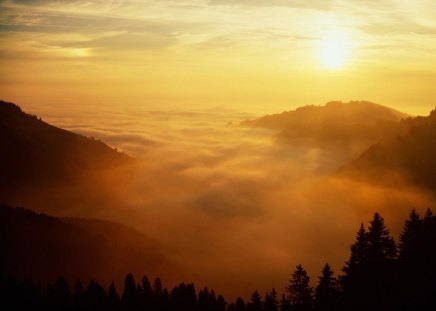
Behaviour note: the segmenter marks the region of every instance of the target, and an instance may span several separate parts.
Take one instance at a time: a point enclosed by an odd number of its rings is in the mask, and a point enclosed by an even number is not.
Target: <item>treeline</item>
[[[213,290],[209,291],[207,287],[197,293],[193,284],[181,283],[170,291],[162,285],[159,277],[151,284],[145,275],[140,282],[136,282],[133,275],[129,273],[126,277],[123,291],[119,294],[113,281],[107,290],[97,282],[93,280],[85,287],[79,279],[72,289],[69,284],[63,277],[59,277],[53,284],[49,284],[43,288],[40,282],[36,282],[31,279],[18,282],[12,277],[0,279],[1,292],[0,305],[6,307],[2,310],[44,310],[62,311],[85,310],[94,311],[105,310],[109,311],[140,310],[170,311],[175,310],[191,310],[226,311],[226,303],[221,295],[217,296]]]
[[[316,287],[312,287],[308,273],[302,265],[298,265],[292,274],[283,294],[279,295],[274,288],[263,296],[256,290],[247,302],[239,298],[229,304],[221,295],[216,295],[214,291],[205,288],[197,292],[193,284],[181,284],[169,290],[163,286],[159,277],[151,284],[146,276],[138,283],[132,274],[127,275],[121,292],[117,291],[113,282],[107,290],[94,280],[85,286],[79,280],[72,288],[64,278],[59,277],[55,283],[42,286],[41,282],[32,280],[17,281],[12,277],[0,278],[0,302],[4,310],[111,310],[122,311],[126,310],[175,311],[271,311],[376,310],[436,310],[436,217],[429,209],[423,218],[413,210],[405,223],[397,245],[385,225],[382,217],[376,213],[366,229],[363,222],[357,233],[355,241],[351,247],[351,253],[340,276],[335,276],[329,264],[325,264],[320,274]]]

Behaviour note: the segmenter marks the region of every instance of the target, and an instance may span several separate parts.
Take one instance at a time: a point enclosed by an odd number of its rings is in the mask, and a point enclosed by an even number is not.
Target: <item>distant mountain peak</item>
[[[6,111],[22,112],[21,108],[17,105],[13,103],[0,100],[0,109]]]
[[[244,121],[242,125],[271,128],[284,130],[285,129],[303,124],[316,126],[317,124],[334,123],[338,125],[343,124],[373,124],[380,121],[397,121],[409,117],[409,115],[388,107],[367,101],[352,101],[348,102],[336,101],[331,101],[322,106],[310,105],[297,108],[297,109],[276,114],[267,115],[257,119]]]

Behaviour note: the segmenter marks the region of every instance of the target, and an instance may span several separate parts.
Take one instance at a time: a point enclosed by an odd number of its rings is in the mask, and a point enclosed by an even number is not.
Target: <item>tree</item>
[[[84,293],[86,303],[86,307],[91,310],[101,311],[106,310],[107,310],[107,296],[106,292],[102,286],[97,282],[93,280],[92,279]]]
[[[326,263],[322,270],[321,276],[319,277],[319,281],[318,285],[315,290],[315,310],[336,310],[337,308],[338,291],[337,288],[337,280],[333,276],[333,272],[329,264]]]
[[[394,241],[385,225],[382,217],[376,212],[373,218],[370,222],[367,233],[362,223],[357,234],[355,243],[352,245],[350,258],[343,270],[346,274],[341,278],[344,294],[344,302],[347,309],[354,310],[383,310],[392,308],[395,303],[398,284],[397,280],[398,276],[395,259],[396,255],[396,246]]]
[[[353,269],[364,261],[367,255],[368,249],[368,240],[366,231],[363,223],[361,223],[360,227],[356,235],[356,239],[355,243],[351,247],[351,254],[349,259],[346,263],[346,265],[343,270],[347,275],[352,273]]]
[[[120,298],[117,292],[114,282],[111,282],[111,283],[108,290],[108,300],[109,310],[117,310],[119,304]]]
[[[216,302],[216,304],[214,310],[219,311],[225,311],[227,303],[222,295],[218,295]]]
[[[291,311],[291,306],[290,302],[286,297],[283,293],[280,301],[280,309],[278,310],[283,311]]]
[[[154,282],[153,288],[154,294],[154,295],[158,297],[162,295],[163,289],[162,282],[160,278],[156,278]]]
[[[405,223],[402,231],[400,235],[399,253],[399,257],[405,260],[409,260],[413,258],[419,257],[421,238],[423,223],[418,215],[414,209],[413,209]]]
[[[235,309],[233,310],[238,311],[245,311],[246,309],[246,305],[244,301],[241,297],[238,297],[235,302]]]
[[[75,284],[73,296],[74,304],[74,308],[80,310],[84,308],[84,291],[82,282],[79,280],[77,280],[76,284]]]
[[[188,284],[182,283],[177,286],[175,286],[171,292],[171,298],[174,309],[182,311],[187,311],[194,310],[196,306],[196,292],[193,284]]]
[[[137,289],[136,283],[132,274],[130,272],[126,277],[124,284],[124,289],[121,300],[123,307],[127,310],[135,310],[138,308],[139,304],[138,294]]]
[[[51,308],[48,309],[61,310],[67,310],[71,308],[71,299],[72,297],[69,285],[63,277],[59,277],[56,281],[54,285],[48,285],[46,293],[47,299]]]
[[[252,294],[250,301],[247,305],[247,310],[252,311],[262,311],[263,309],[263,304],[262,299],[260,295],[257,290]]]
[[[278,301],[277,294],[274,288],[273,288],[270,294],[267,292],[265,296],[265,311],[277,311],[278,309]]]
[[[310,279],[305,269],[300,265],[298,265],[293,273],[292,273],[289,286],[287,287],[288,295],[289,300],[294,310],[301,310],[303,311],[312,309],[312,304],[313,298],[312,296],[313,290],[309,283],[310,283]]]
[[[392,259],[396,257],[397,251],[396,245],[394,241],[384,223],[384,219],[377,213],[375,213],[373,218],[370,222],[370,225],[368,229],[368,260],[377,260]]]
[[[141,303],[142,307],[149,310],[153,303],[153,291],[148,278],[147,276],[144,276],[141,283],[142,284],[141,297]]]

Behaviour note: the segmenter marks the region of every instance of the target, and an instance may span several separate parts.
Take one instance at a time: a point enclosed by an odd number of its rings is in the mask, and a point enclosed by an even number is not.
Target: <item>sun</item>
[[[332,70],[337,70],[343,68],[347,61],[350,53],[351,47],[350,41],[343,35],[336,33],[332,33],[327,35],[321,40],[320,44],[319,57],[322,64],[325,68]]]

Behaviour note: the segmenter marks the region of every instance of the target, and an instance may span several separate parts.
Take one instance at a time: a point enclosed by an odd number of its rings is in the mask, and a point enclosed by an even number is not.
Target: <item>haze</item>
[[[134,164],[90,177],[84,172],[77,184],[59,184],[51,188],[37,185],[25,194],[18,183],[17,197],[6,203],[61,217],[80,217],[116,221],[141,231],[159,246],[174,271],[144,271],[154,276],[163,275],[171,286],[181,281],[194,282],[198,288],[206,285],[232,299],[238,295],[248,297],[256,288],[263,293],[275,286],[281,293],[297,263],[303,263],[314,280],[326,261],[339,273],[345,261],[353,238],[361,222],[380,211],[396,238],[404,220],[413,207],[421,214],[436,202],[434,191],[410,179],[401,159],[394,163],[401,169],[385,173],[391,184],[383,184],[377,174],[366,180],[340,175],[339,171],[377,143],[382,144],[401,135],[409,138],[378,150],[389,155],[391,145],[400,153],[408,147],[407,142],[416,141],[415,151],[425,150],[426,160],[421,162],[420,172],[432,172],[424,166],[433,159],[434,119],[424,118],[401,120],[410,116],[427,116],[436,104],[436,2],[432,0],[382,0],[378,1],[312,0],[164,0],[88,1],[0,0],[0,99],[16,103],[26,112],[37,115],[50,124],[89,137],[94,137],[131,156]],[[248,125],[242,121],[310,105],[322,105],[333,100],[366,100],[376,103],[356,102],[347,105],[358,108],[343,125],[342,102],[330,102],[332,121],[326,121],[316,107],[306,107],[307,119],[296,116],[291,127],[285,115],[284,127]],[[20,126],[42,126],[39,121],[23,117],[23,123],[4,122],[12,133],[8,142],[21,135]],[[385,164],[376,154],[366,158],[362,165]],[[410,128],[424,124],[415,134],[421,139],[407,136]],[[8,107],[18,115],[22,111]]]
[[[138,109],[100,109],[98,114],[92,113],[92,108],[73,108],[59,107],[48,112],[35,108],[29,112],[41,115],[45,121],[87,136],[97,137],[127,153],[137,160],[132,170],[111,172],[99,186],[82,181],[83,187],[60,186],[55,190],[43,190],[17,199],[17,204],[59,216],[74,216],[118,221],[138,229],[163,245],[163,255],[178,267],[170,274],[165,270],[151,270],[146,272],[152,275],[164,275],[164,281],[172,285],[182,280],[193,281],[199,286],[210,286],[229,297],[240,295],[247,297],[254,288],[264,291],[273,286],[282,291],[292,267],[302,262],[314,276],[322,266],[328,260],[339,273],[346,258],[351,240],[362,219],[368,219],[374,211],[380,211],[386,218],[396,237],[401,229],[401,223],[412,207],[422,212],[434,202],[434,196],[397,176],[394,187],[339,178],[333,174],[342,164],[353,158],[347,151],[355,147],[326,149],[317,143],[300,146],[290,145],[278,139],[277,130],[243,127],[238,123],[254,115],[223,109],[179,111],[166,111]],[[313,124],[314,128],[323,123],[319,121]]]
[[[322,103],[335,99],[365,99],[384,104],[412,114],[425,114],[434,107],[436,66],[434,47],[436,43],[436,4],[430,0],[406,1],[350,1],[328,0],[302,1],[298,0],[250,1],[241,0],[137,1],[36,1],[5,0],[0,2],[1,60],[0,92],[4,99],[23,104],[37,104],[51,108],[59,104],[98,106],[104,104],[131,105],[149,108],[213,107],[224,105],[250,112],[268,112],[286,110],[308,104]]]

